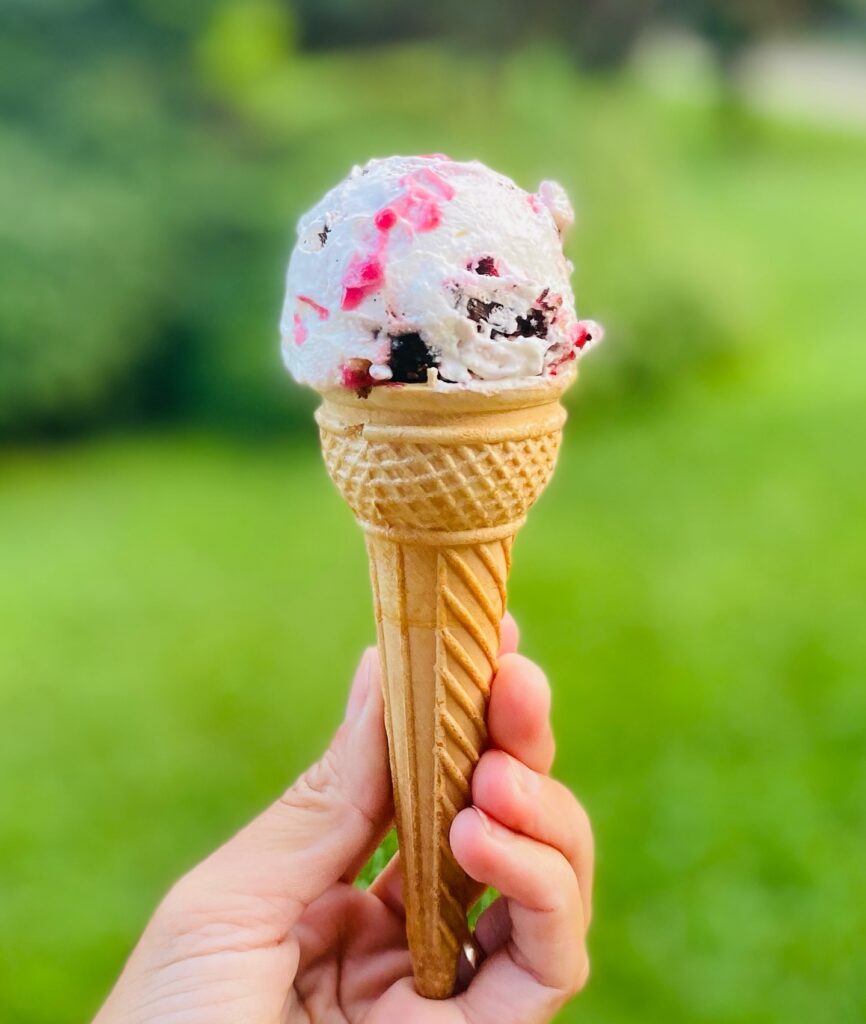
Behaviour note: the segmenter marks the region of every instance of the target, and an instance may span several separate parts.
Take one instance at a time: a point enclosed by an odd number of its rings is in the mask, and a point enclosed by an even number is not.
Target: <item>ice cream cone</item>
[[[496,662],[513,538],[553,472],[566,413],[559,400],[573,373],[535,385],[491,391],[448,390],[420,385],[373,389],[366,399],[344,389],[326,392],[317,414],[326,468],[366,533],[377,623],[409,945],[418,992],[433,999],[452,995],[460,952],[470,940],[467,915],[473,887],[450,853],[449,832],[455,815],[470,803],[470,778],[486,743],[486,711]]]

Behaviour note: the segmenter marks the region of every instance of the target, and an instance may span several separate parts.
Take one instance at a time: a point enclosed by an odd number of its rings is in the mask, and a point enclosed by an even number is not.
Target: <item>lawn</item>
[[[588,361],[574,401],[560,470],[517,543],[511,597],[528,653],[542,662],[553,681],[559,749],[556,770],[584,799],[598,832],[598,889],[591,987],[560,1019],[611,1024],[854,1022],[866,1016],[866,982],[862,969],[866,781],[864,391],[862,264],[852,258],[866,231],[866,148],[859,142],[778,131],[721,152],[686,124],[676,160],[655,154],[649,186],[638,161],[584,181],[600,258],[580,270],[595,303],[584,314],[611,311],[609,350]],[[362,540],[321,469],[312,426],[293,440],[252,440],[192,430],[100,438],[62,446],[9,448],[0,455],[0,888],[0,1019],[15,1024],[73,1024],[92,1013],[158,898],[172,880],[263,806],[319,752],[340,717],[352,663],[373,635]],[[616,310],[634,305],[638,278],[661,265],[672,286],[658,298],[643,345],[668,345],[675,385],[623,387],[617,353]],[[722,362],[690,362],[689,335],[703,313],[681,297],[700,295],[737,344]],[[592,145],[605,153],[605,121],[599,119]],[[669,131],[692,116],[665,115]]]

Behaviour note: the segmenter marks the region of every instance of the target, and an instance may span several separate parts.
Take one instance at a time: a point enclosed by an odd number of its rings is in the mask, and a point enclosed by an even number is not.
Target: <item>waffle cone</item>
[[[366,400],[344,391],[326,393],[317,415],[327,470],[366,533],[377,625],[409,945],[418,992],[429,998],[447,998],[453,992],[459,955],[471,938],[466,918],[474,887],[453,858],[448,838],[455,815],[471,803],[470,778],[487,741],[486,713],[497,656],[513,537],[553,472],[566,413],[559,400],[569,378],[558,383],[492,393],[434,390],[422,385],[375,389]]]

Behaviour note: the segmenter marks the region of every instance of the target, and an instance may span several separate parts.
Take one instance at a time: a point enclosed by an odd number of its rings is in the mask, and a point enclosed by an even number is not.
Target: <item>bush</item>
[[[472,62],[440,49],[403,47],[341,55],[299,56],[291,50],[292,28],[271,2],[243,3],[243,17],[229,5],[204,5],[196,21],[148,23],[147,32],[127,15],[92,15],[87,62],[39,61],[67,46],[74,21],[55,16],[56,30],[29,40],[25,58],[0,67],[0,93],[18,108],[0,139],[0,222],[6,237],[0,269],[0,431],[10,433],[134,418],[192,417],[253,429],[283,429],[307,418],[310,401],[299,401],[279,364],[277,328],[285,267],[297,215],[359,160],[392,152],[444,150],[463,158],[480,157],[532,188],[543,177],[559,177],[577,200],[580,222],[571,243],[581,315],[598,317],[610,330],[609,352],[600,358],[595,389],[612,395],[665,390],[671,381],[734,348],[735,288],[700,262],[707,241],[689,224],[688,199],[669,183],[691,180],[693,168],[672,165],[692,130],[619,85],[600,86],[576,74],[566,57],[545,46],[494,63]],[[41,73],[54,98],[50,107],[15,88],[8,75],[35,82]],[[268,32],[279,26],[283,41],[276,47]]]

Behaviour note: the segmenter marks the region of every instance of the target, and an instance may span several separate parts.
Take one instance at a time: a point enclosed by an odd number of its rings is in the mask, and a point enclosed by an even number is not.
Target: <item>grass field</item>
[[[599,237],[616,225],[617,238],[586,271],[601,308],[618,309],[615,289],[605,290],[605,266],[623,283],[661,262],[673,281],[698,281],[719,309],[732,308],[737,351],[720,367],[682,369],[682,382],[664,393],[592,391],[617,359],[615,322],[606,353],[586,363],[587,403],[576,395],[560,470],[518,541],[511,595],[527,653],[543,662],[553,682],[559,747],[556,772],[581,794],[595,822],[599,852],[593,979],[585,996],[560,1018],[612,1024],[854,1022],[866,1016],[866,980],[862,971],[866,778],[864,392],[862,263],[852,258],[866,232],[866,147],[856,142],[778,134],[773,143],[719,157],[695,144],[662,173],[650,224],[626,188],[623,209],[610,200],[590,227]],[[0,457],[0,1017],[13,1024],[73,1024],[94,1010],[159,896],[171,880],[257,811],[316,755],[339,719],[354,658],[373,635],[363,547],[353,523],[324,476],[312,427],[290,443],[242,441],[194,431],[107,438],[60,447],[7,449]],[[667,329],[676,338],[691,328],[673,309]]]

